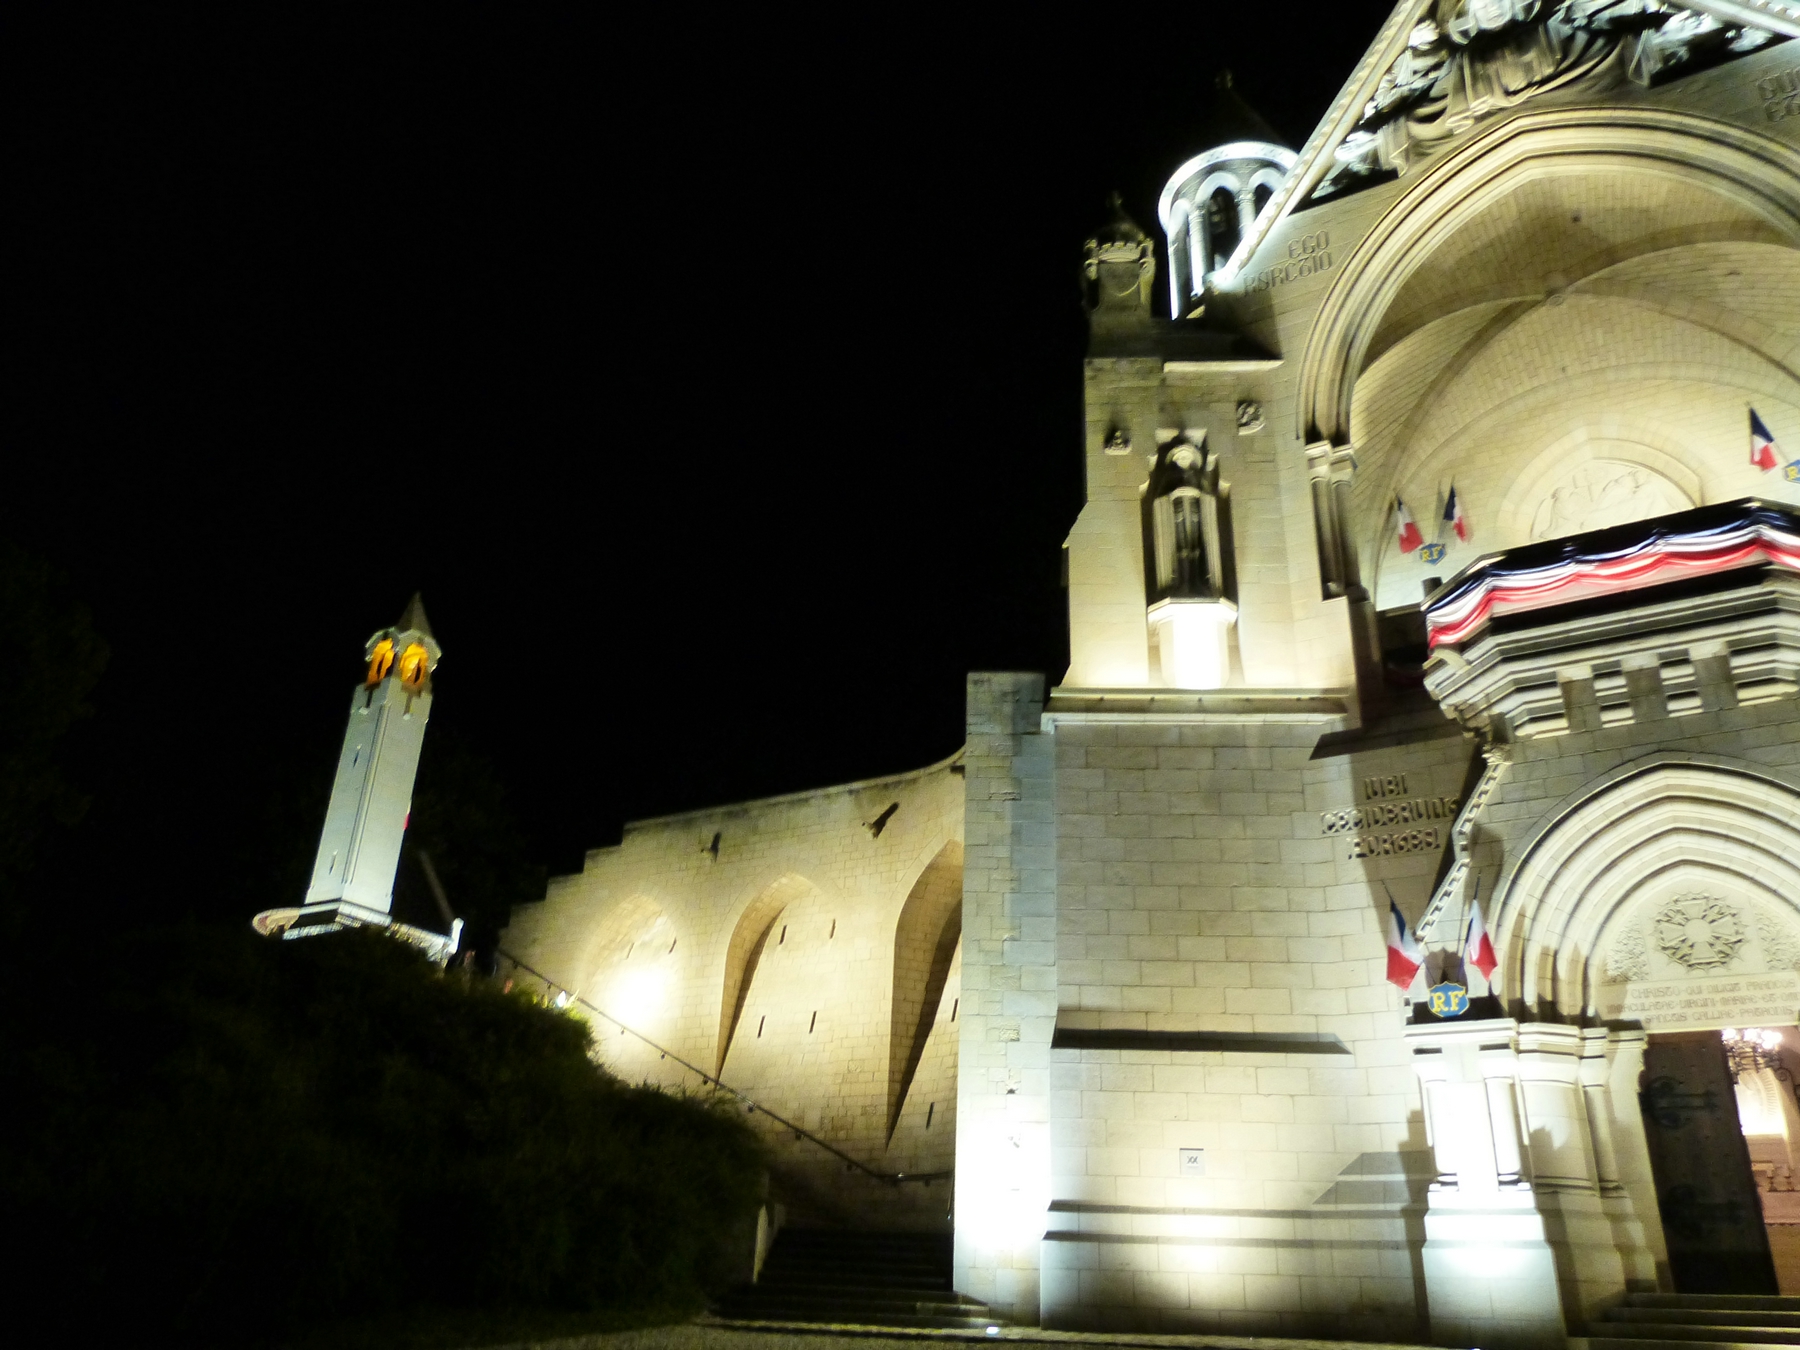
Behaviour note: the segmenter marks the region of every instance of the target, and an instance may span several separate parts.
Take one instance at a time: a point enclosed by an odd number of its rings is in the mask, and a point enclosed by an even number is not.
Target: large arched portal
[[[1794,1023],[1800,1001],[1800,790],[1744,766],[1697,763],[1687,756],[1656,756],[1626,768],[1552,816],[1554,823],[1523,851],[1496,893],[1495,925],[1506,962],[1499,984],[1536,1016],[1640,1022],[1651,1030],[1718,1029],[1763,1020]]]
[[[1800,153],[1712,119],[1669,110],[1566,109],[1525,113],[1443,157],[1391,205],[1346,262],[1314,325],[1302,367],[1297,429],[1310,441],[1354,447],[1355,479],[1320,539],[1341,539],[1353,556],[1326,564],[1325,574],[1359,576],[1373,611],[1394,616],[1481,554],[1775,489],[1748,460],[1748,409],[1800,444]],[[1400,502],[1423,528],[1426,547],[1404,549],[1396,526]],[[1469,537],[1443,522],[1452,487]]]
[[[1793,1171],[1800,1158],[1800,1115],[1777,1075],[1791,1073],[1783,1061],[1800,1043],[1800,789],[1751,765],[1660,751],[1623,766],[1555,808],[1501,879],[1495,917],[1504,963],[1497,985],[1526,1016],[1557,1023],[1644,1029],[1650,1033],[1640,1086],[1644,1138],[1675,1287],[1683,1293],[1775,1293],[1769,1238],[1791,1245]]]

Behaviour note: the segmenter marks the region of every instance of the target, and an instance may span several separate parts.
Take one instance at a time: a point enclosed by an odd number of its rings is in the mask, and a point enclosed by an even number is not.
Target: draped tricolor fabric
[[[1756,499],[1744,499],[1515,549],[1478,560],[1424,604],[1430,646],[1462,643],[1491,618],[1767,563],[1800,570],[1800,514]]]

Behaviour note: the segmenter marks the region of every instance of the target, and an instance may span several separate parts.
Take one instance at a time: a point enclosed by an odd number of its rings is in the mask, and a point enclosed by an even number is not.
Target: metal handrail
[[[641,1033],[586,999],[564,987],[502,948],[497,948],[497,954],[553,989],[568,995],[569,999],[581,1005],[695,1074],[718,1090],[731,1094],[746,1105],[751,1113],[759,1111],[793,1133],[797,1139],[804,1139],[824,1149],[872,1179],[891,1184],[914,1181],[928,1182],[953,1176],[953,1171],[908,1174],[879,1172],[760,1103],[741,1090],[733,1087]]]

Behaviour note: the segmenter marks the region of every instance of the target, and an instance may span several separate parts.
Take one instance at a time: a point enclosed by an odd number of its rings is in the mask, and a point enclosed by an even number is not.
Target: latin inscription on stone
[[[1602,1019],[1634,1021],[1653,1031],[1701,1030],[1733,1025],[1780,1025],[1793,1023],[1800,1012],[1800,975],[1791,970],[1744,976],[1720,976],[1601,985],[1598,994],[1598,1011]]]
[[[1768,121],[1773,122],[1792,117],[1800,117],[1800,65],[1791,69],[1774,74],[1758,81],[1756,87]]]
[[[1276,286],[1324,272],[1332,266],[1328,230],[1300,236],[1288,243],[1288,261],[1250,275],[1246,278],[1245,289],[1248,294],[1266,291]]]
[[[1323,834],[1348,836],[1348,858],[1394,855],[1440,848],[1443,837],[1438,827],[1426,822],[1454,820],[1460,801],[1455,797],[1412,797],[1406,774],[1367,777],[1360,782],[1364,805],[1320,813]],[[1374,833],[1382,827],[1415,826],[1393,833]]]

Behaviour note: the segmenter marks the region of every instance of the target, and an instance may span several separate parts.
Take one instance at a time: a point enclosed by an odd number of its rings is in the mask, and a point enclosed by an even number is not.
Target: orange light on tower
[[[366,684],[370,686],[376,685],[386,678],[392,666],[395,655],[394,642],[388,638],[382,638],[374,645],[369,654],[369,663]],[[408,650],[417,650],[416,646]]]

